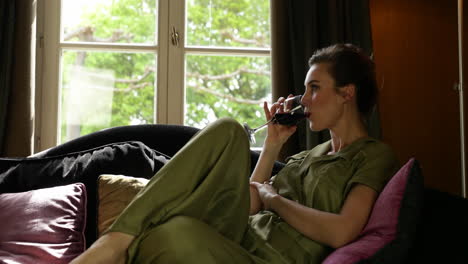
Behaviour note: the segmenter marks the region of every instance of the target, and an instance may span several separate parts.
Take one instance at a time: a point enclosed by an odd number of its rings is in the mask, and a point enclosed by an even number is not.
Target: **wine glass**
[[[301,120],[305,119],[308,115],[304,111],[303,105],[301,103],[302,94],[287,98],[282,104],[283,111],[278,111],[281,109],[278,109],[274,116],[264,124],[256,128],[252,128],[246,123],[243,124],[245,130],[249,138],[249,140],[253,145],[256,142],[254,134],[266,127],[270,123],[275,123],[288,126],[293,126],[297,124]]]

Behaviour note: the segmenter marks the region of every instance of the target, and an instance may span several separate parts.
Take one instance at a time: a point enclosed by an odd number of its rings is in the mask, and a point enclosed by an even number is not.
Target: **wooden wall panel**
[[[383,140],[393,147],[402,163],[406,162],[411,157],[416,157],[421,164],[426,186],[457,194],[461,194],[460,175],[461,175],[458,94],[453,88],[454,83],[458,81],[457,38],[457,2],[444,0],[371,0],[371,18],[375,61],[377,65],[378,79],[381,86],[380,106]]]
[[[468,84],[467,86],[468,78],[468,34],[463,34],[463,68],[464,90],[464,100],[465,116],[464,120],[465,124],[465,147],[468,152],[468,116],[467,118],[468,112]],[[464,2],[463,19],[463,31],[468,33],[468,5]],[[468,191],[468,182],[465,181],[467,193]],[[468,161],[466,158],[468,155],[466,152],[465,159],[468,167]],[[465,172],[468,174],[468,171]],[[468,179],[465,180],[468,181]]]

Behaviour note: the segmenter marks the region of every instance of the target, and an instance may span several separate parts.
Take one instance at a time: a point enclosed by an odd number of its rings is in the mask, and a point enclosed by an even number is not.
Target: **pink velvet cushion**
[[[367,224],[356,241],[336,250],[325,259],[324,264],[338,264],[359,263],[363,261],[366,263],[400,263],[400,260],[404,260],[407,255],[412,242],[415,236],[415,232],[422,206],[423,187],[422,178],[417,161],[411,158],[391,179],[380,194],[374,206]]]
[[[84,231],[86,219],[86,194],[85,187],[81,182],[68,185],[41,189],[18,193],[6,193],[0,195],[0,263],[19,263],[24,264],[33,263],[38,264],[42,263],[53,264],[69,263],[74,258],[84,251],[85,247]]]

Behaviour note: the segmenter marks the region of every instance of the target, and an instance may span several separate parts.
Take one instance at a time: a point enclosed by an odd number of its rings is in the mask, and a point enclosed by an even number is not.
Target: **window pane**
[[[157,0],[62,0],[62,41],[118,43],[156,43],[157,4]]]
[[[61,119],[60,144],[77,137],[109,127],[138,124],[154,123],[154,114],[156,58],[155,54],[149,53],[127,53],[79,51],[67,50],[62,53],[62,73],[60,121]]]
[[[252,127],[256,127],[264,123],[265,119],[262,106],[264,101],[271,101],[270,57],[213,56],[199,55],[186,55],[186,87],[185,124],[201,128],[221,117],[231,117],[242,123],[246,122]],[[263,143],[263,135],[259,131],[257,139],[259,146]]]
[[[234,1],[218,0],[187,0],[187,30],[187,45],[200,46],[248,47],[259,47],[270,48],[270,29],[269,16],[270,0],[238,0]]]

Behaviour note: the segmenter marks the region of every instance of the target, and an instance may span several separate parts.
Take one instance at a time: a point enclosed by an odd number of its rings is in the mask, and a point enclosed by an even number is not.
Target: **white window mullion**
[[[43,21],[45,26],[43,33],[43,48],[42,65],[37,70],[42,72],[43,79],[41,86],[39,87],[41,96],[40,101],[38,121],[35,123],[38,127],[39,135],[36,137],[38,149],[34,151],[41,150],[55,146],[57,142],[59,109],[59,92],[58,88],[60,80],[59,70],[60,54],[61,54],[59,45],[60,31],[60,0],[52,0],[48,1],[39,1],[44,11]]]
[[[156,103],[155,109],[157,114],[156,119],[156,123],[167,124],[168,122],[168,69],[167,65],[169,60],[168,51],[170,41],[167,28],[169,28],[169,0],[159,0],[158,26],[159,24],[158,33],[158,42],[159,50],[158,48],[157,73],[157,87],[155,103]]]
[[[185,0],[169,0],[169,26],[167,29],[168,40],[169,46],[168,51],[168,66],[167,64],[168,72],[168,97],[167,104],[168,116],[167,123],[172,124],[183,124],[184,115],[185,93],[184,89],[185,83],[185,78],[184,73],[185,69],[184,65],[185,33]],[[173,33],[178,35],[178,45],[174,44],[171,38]],[[160,67],[164,67],[162,64]]]
[[[157,49],[157,45],[135,44],[108,43],[84,42],[63,42],[59,45],[64,49],[82,50],[91,51],[104,51],[109,50],[121,52],[152,52]]]
[[[216,54],[220,55],[251,56],[270,56],[270,49],[262,48],[245,48],[223,47],[211,47],[193,46],[189,46],[185,48],[186,53],[194,54],[207,55],[212,55]]]

